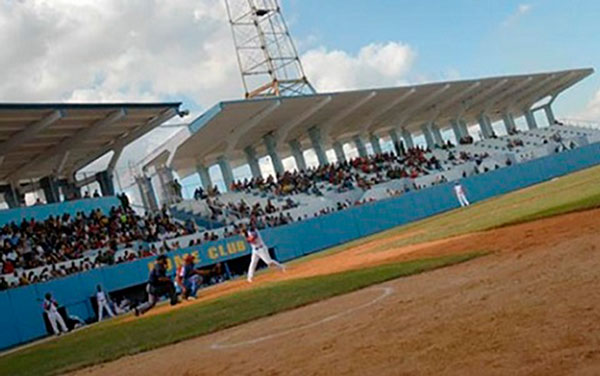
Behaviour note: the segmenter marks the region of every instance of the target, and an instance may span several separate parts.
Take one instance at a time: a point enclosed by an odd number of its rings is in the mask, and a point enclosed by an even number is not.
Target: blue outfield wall
[[[113,196],[107,197],[93,198],[70,201],[59,203],[3,210],[0,211],[0,227],[13,221],[18,223],[25,219],[29,219],[33,218],[40,221],[47,219],[51,215],[55,216],[67,213],[74,216],[77,212],[82,211],[88,215],[92,210],[100,208],[103,213],[108,213],[112,207],[121,205],[119,199]]]
[[[418,191],[410,192],[399,197],[375,202],[284,226],[264,230],[261,234],[269,246],[274,247],[276,258],[282,262],[294,259],[401,225],[454,209],[459,206],[453,192],[453,183],[448,183]],[[46,292],[53,292],[58,301],[66,306],[69,312],[84,319],[93,318],[95,314],[90,302],[97,284],[102,284],[106,290],[112,291],[138,285],[144,282],[153,263],[153,257],[132,262],[90,271],[41,284],[14,289],[0,293],[0,348],[10,347],[45,335],[45,329],[42,317],[41,300]],[[461,182],[470,200],[475,202],[484,200],[576,171],[600,164],[600,144],[593,144],[584,147],[463,179]],[[193,254],[201,267],[247,255],[251,252],[242,237],[235,237],[169,253],[171,271],[180,264],[185,254]]]

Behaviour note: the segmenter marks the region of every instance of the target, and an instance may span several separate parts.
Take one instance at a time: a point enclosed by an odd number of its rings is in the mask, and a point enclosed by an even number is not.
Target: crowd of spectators
[[[348,161],[311,168],[300,171],[289,171],[266,178],[260,177],[234,182],[231,187],[231,191],[244,192],[255,191],[274,194],[279,196],[303,193],[322,195],[322,183],[328,184],[340,192],[356,188],[367,190],[372,186],[391,179],[414,178],[428,174],[433,171],[442,169],[440,161],[434,156],[428,156],[429,149],[416,147],[407,149],[403,155],[398,156],[391,153],[383,153],[365,157],[359,157]]]
[[[9,223],[0,228],[0,274],[14,274],[24,285],[27,281],[36,282],[27,270],[44,267],[41,273],[36,273],[34,277],[43,280],[93,268],[97,266],[127,261],[145,255],[135,252],[125,253],[115,261],[114,256],[120,248],[129,247],[136,241],[155,242],[195,233],[197,229],[194,223],[190,221],[182,225],[172,219],[165,209],[155,214],[139,216],[129,207],[120,206],[111,208],[110,212],[105,214],[99,208],[87,214],[80,212],[73,216],[66,214],[59,216],[50,216],[45,221],[24,220],[20,223]]]

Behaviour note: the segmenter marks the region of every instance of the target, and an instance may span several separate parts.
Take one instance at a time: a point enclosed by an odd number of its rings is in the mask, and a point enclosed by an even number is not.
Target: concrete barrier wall
[[[406,194],[399,197],[380,201],[285,226],[265,230],[261,233],[268,245],[275,248],[275,257],[281,261],[288,261],[369,235],[453,209],[459,206],[453,192],[452,182]],[[88,298],[94,296],[96,284],[102,284],[108,292],[144,283],[154,259],[143,259],[132,262],[90,271],[41,284],[14,289],[0,293],[0,348],[5,348],[40,337],[46,334],[42,317],[41,300],[46,292],[51,291],[60,303],[67,306],[69,312],[85,319],[96,316]],[[592,144],[581,148],[463,179],[462,184],[470,200],[475,202],[484,200],[576,171],[600,164],[600,144]],[[169,254],[171,266],[176,266],[185,254],[193,253],[201,266],[233,259],[249,254],[249,247],[240,236],[200,246],[183,249]]]

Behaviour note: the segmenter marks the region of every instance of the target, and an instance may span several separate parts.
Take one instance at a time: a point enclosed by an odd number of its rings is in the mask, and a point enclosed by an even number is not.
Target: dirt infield
[[[592,375],[600,370],[600,210],[593,210],[500,229],[417,245],[396,248],[389,246],[399,239],[388,238],[371,242],[349,250],[296,265],[287,274],[267,273],[259,276],[255,283],[325,274],[401,260],[478,250],[493,251],[492,255],[464,264],[394,281],[209,335],[77,372],[82,375],[125,374],[131,375],[166,374],[195,375],[307,375],[380,374],[384,375],[419,374],[563,374]],[[256,286],[234,281],[205,292],[202,300]],[[382,294],[382,286],[392,293],[377,300]],[[158,314],[172,308],[162,307],[152,312]]]

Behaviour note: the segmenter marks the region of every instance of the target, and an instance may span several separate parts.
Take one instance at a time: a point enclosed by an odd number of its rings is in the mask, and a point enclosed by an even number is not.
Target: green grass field
[[[39,375],[56,374],[170,344],[269,315],[349,292],[388,280],[462,262],[481,255],[478,253],[399,263],[325,276],[274,283],[207,302],[190,306],[164,314],[140,319],[124,324],[118,319],[106,322],[49,342],[40,344],[0,357],[0,375]],[[313,258],[343,251],[370,241],[405,234],[414,234],[385,245],[385,249],[505,226],[569,212],[600,207],[600,166],[558,179],[457,210],[371,236],[295,261],[301,263]],[[265,307],[263,301],[268,301],[273,303]]]

